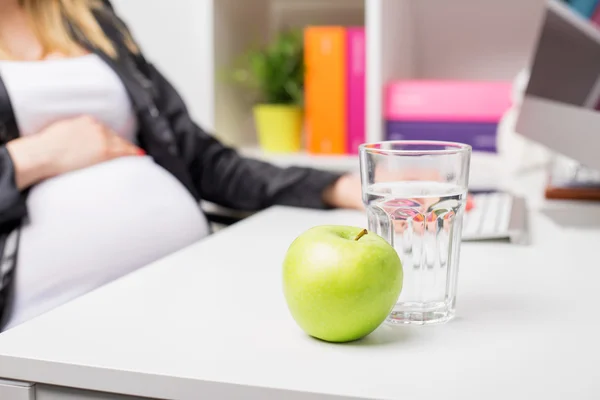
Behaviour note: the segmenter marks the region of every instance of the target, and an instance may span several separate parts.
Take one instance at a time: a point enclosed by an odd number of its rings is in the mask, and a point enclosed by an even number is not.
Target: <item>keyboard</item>
[[[463,232],[462,237],[463,241],[498,240],[506,240],[517,243],[522,243],[527,240],[527,211],[524,199],[505,192],[492,192],[488,193],[479,193],[471,194],[472,198],[472,207],[465,214],[463,221]]]

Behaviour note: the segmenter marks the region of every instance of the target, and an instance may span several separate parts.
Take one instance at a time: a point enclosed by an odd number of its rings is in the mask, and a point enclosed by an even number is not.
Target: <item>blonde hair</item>
[[[19,4],[29,17],[31,27],[42,47],[42,59],[51,53],[60,53],[66,56],[76,56],[80,51],[82,47],[73,35],[72,28],[79,32],[93,46],[113,58],[117,58],[117,50],[114,44],[105,34],[94,15],[94,11],[102,11],[105,7],[101,1],[97,0],[19,0]],[[115,17],[115,21],[119,26],[127,47],[134,52],[139,51],[131,38],[119,21]],[[0,56],[5,55],[11,57],[3,51],[0,42]]]

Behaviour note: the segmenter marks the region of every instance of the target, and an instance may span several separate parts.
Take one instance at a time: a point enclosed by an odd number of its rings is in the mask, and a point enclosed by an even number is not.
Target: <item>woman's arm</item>
[[[339,180],[343,175],[307,168],[294,167],[281,168],[268,163],[241,157],[235,150],[224,145],[204,131],[193,122],[182,99],[174,88],[154,67],[150,66],[151,79],[159,93],[157,106],[170,123],[176,137],[180,154],[185,161],[197,187],[204,199],[231,208],[246,210],[257,210],[276,204],[312,208],[344,207],[356,203],[354,198],[360,198],[360,191],[352,195],[350,201],[341,198],[340,187],[347,187],[345,179]]]
[[[0,147],[0,226],[8,222],[16,221],[26,214],[25,198],[23,191],[35,184],[48,178],[97,164],[117,157],[143,155],[141,149],[125,140],[91,117],[83,116],[57,121],[37,134],[18,138]]]
[[[159,110],[167,119],[174,133],[180,155],[186,164],[195,185],[203,199],[231,208],[243,210],[258,210],[275,204],[314,208],[342,207],[347,208],[361,208],[360,181],[356,175],[339,174],[308,168],[295,167],[281,168],[268,163],[242,157],[233,149],[222,144],[215,138],[197,126],[191,118],[182,99],[175,89],[151,63],[144,70],[159,93],[157,104]],[[109,0],[102,0],[113,20],[118,21],[118,30],[126,30],[128,40],[133,39],[126,23],[116,15]]]
[[[22,137],[11,141],[5,146],[12,162],[14,177],[14,182],[18,190],[23,190],[40,181],[47,177],[51,161],[49,152],[42,146],[42,142],[36,137]]]
[[[14,164],[10,154],[6,146],[0,146],[0,228],[4,225],[18,220],[27,214],[27,210],[25,197],[16,184],[16,177]]]

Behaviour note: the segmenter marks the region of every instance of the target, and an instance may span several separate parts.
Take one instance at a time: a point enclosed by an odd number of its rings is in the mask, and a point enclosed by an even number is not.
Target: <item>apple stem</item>
[[[357,235],[354,240],[357,241],[362,237],[368,233],[367,229],[362,229]]]

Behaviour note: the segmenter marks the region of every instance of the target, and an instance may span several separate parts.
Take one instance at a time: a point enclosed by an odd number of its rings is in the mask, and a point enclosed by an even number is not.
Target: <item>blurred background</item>
[[[502,168],[526,169],[534,165],[562,161],[561,179],[565,180],[565,167],[571,172],[567,180],[581,180],[581,168],[587,168],[586,183],[598,184],[597,166],[585,165],[591,155],[580,155],[582,143],[561,143],[567,132],[547,132],[549,121],[543,124],[539,116],[548,110],[528,107],[528,116],[521,112],[528,97],[540,95],[527,91],[534,66],[542,87],[551,87],[558,80],[586,88],[584,98],[574,109],[559,95],[549,96],[563,121],[574,121],[591,112],[597,119],[598,72],[577,83],[577,69],[589,59],[591,70],[600,71],[594,60],[600,52],[600,34],[595,21],[600,19],[597,0],[514,0],[494,1],[466,0],[180,0],[176,2],[113,0],[116,9],[129,25],[147,55],[179,89],[197,122],[211,133],[250,156],[285,165],[296,164],[343,171],[357,169],[357,143],[390,139],[430,139],[462,141],[471,144],[476,152],[501,160]],[[587,48],[582,60],[552,59],[536,63],[543,37],[552,36],[551,46],[555,54],[567,54],[569,48]],[[550,63],[564,66],[557,73],[543,73]]]

